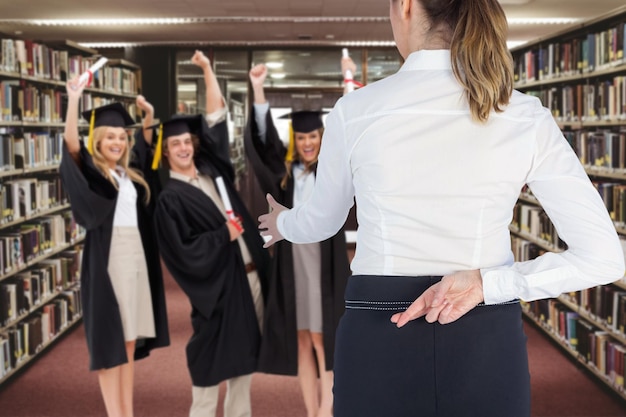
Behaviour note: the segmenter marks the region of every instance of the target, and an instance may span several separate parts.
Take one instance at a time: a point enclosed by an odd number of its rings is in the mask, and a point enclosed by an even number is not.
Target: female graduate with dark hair
[[[150,169],[151,153],[149,149],[152,131],[138,132],[134,146],[125,129],[135,123],[120,103],[110,104],[82,113],[91,124],[87,146],[78,138],[78,105],[84,86],[75,79],[67,83],[68,105],[65,129],[63,156],[60,171],[62,181],[69,196],[73,215],[77,222],[87,230],[81,272],[81,289],[85,330],[90,358],[90,370],[97,370],[100,387],[108,417],[133,417],[133,403],[134,360],[146,357],[151,349],[168,345],[169,341],[162,276],[152,222],[153,207],[150,186],[153,174]],[[152,123],[153,107],[140,95],[135,102],[145,113],[144,128]]]
[[[298,376],[308,417],[326,417],[332,415],[332,396],[334,336],[339,319],[343,313],[343,293],[350,272],[344,231],[342,227],[334,236],[320,243],[297,245],[285,241],[278,243],[273,256],[259,371]],[[293,132],[289,147],[285,148],[274,126],[263,88],[267,73],[265,65],[261,64],[252,68],[249,73],[254,92],[254,105],[245,134],[245,149],[263,192],[275,195],[283,204],[292,207],[306,201],[315,183],[315,174],[323,130],[321,111],[299,111],[290,113]]]

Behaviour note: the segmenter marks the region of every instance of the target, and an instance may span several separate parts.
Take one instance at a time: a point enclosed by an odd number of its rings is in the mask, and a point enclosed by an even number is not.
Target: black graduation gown
[[[297,375],[297,332],[294,272],[292,246],[290,242],[284,240],[274,244],[274,254],[271,261],[269,289],[265,313],[265,319],[259,367],[260,371],[274,374]],[[336,235],[320,243],[322,260],[321,285],[324,348],[327,370],[333,370],[334,356],[335,332],[344,310],[344,291],[350,273],[344,229],[342,228]],[[263,192],[272,194],[280,203],[288,207],[293,207],[294,185],[292,174],[283,190],[280,185],[286,171],[284,160],[286,150],[278,135],[269,111],[266,119],[267,129],[265,145],[260,141],[255,120],[254,109],[252,109],[245,132],[245,150]]]
[[[188,366],[194,386],[213,386],[224,380],[256,372],[260,338],[260,333],[242,256],[237,241],[231,242],[224,217],[220,210],[204,192],[193,185],[174,179],[169,179],[159,197],[156,210],[157,234],[164,262],[174,278],[189,298],[192,306],[191,316],[193,332],[186,349]],[[263,290],[267,288],[266,270],[270,261],[258,229],[233,186],[234,173],[229,158],[228,135],[225,121],[209,129],[203,119],[202,128],[198,135],[201,143],[195,159],[196,166],[199,171],[214,178],[222,175],[234,210],[242,218],[245,231],[243,236],[257,269]]]
[[[83,254],[81,273],[81,292],[83,308],[83,319],[90,358],[90,369],[95,370],[114,367],[128,362],[120,314],[114,291],[107,271],[109,258],[114,215],[118,192],[111,182],[106,179],[94,165],[92,157],[81,141],[80,156],[81,162],[80,166],[74,161],[65,146],[59,172],[65,189],[70,199],[72,213],[76,221],[87,230]],[[154,316],[156,337],[137,340],[134,358],[139,359],[148,356],[151,349],[169,345],[169,338],[164,290],[159,255],[154,232],[152,217],[154,205],[154,196],[148,206],[144,204],[145,191],[143,187],[133,182],[137,191],[137,202],[138,224],[147,264]],[[135,136],[136,143],[133,148],[132,165],[144,173],[145,178],[149,184],[153,183],[152,172],[145,168],[149,167],[150,153],[142,134],[139,130]]]

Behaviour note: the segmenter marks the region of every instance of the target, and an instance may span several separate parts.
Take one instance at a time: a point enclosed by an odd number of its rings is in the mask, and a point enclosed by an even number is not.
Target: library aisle
[[[11,381],[0,387],[0,416],[5,417],[104,417],[105,413],[98,386],[96,373],[87,372],[88,360],[82,325],[72,331],[31,366]],[[586,375],[585,371],[571,361],[531,325],[527,323],[528,345],[532,377],[532,417],[609,417],[626,416],[626,404]],[[185,364],[185,345],[190,333],[188,301],[171,278],[165,277],[172,344],[169,348],[155,350],[150,357],[136,363],[135,417],[183,417],[187,415],[191,398],[190,383]],[[296,377],[290,377],[256,374],[253,379],[252,392],[253,417],[304,417],[305,413]],[[217,417],[224,417],[220,408]]]

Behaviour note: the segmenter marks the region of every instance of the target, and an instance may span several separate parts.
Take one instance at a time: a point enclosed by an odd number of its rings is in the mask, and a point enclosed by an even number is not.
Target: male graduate
[[[263,310],[263,287],[266,280],[265,271],[270,260],[256,226],[233,186],[234,172],[230,161],[228,135],[225,121],[226,111],[223,99],[209,60],[197,50],[191,61],[203,69],[206,86],[206,116],[176,116],[160,126],[160,137],[155,154],[155,163],[162,149],[163,161],[169,168],[170,178],[159,196],[156,209],[157,235],[165,265],[191,301],[193,334],[187,345],[187,361],[193,384],[190,417],[213,417],[217,408],[219,383],[227,380],[227,393],[224,406],[225,417],[245,417],[251,415],[250,394],[251,374],[256,370]],[[215,182],[217,177],[222,177],[227,191],[227,198],[220,194]],[[235,221],[229,218],[226,213],[227,200],[238,217]]]

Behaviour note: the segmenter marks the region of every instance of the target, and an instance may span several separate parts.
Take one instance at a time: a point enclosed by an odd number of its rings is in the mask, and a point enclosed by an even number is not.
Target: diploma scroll
[[[234,212],[222,177],[220,176],[215,178],[215,181],[226,212],[226,214],[229,220],[237,229],[241,231],[241,227],[237,221],[236,222],[237,217]]]
[[[81,74],[78,81],[78,85],[83,84],[81,83],[87,82],[87,87],[91,84],[93,77],[94,73],[104,66],[108,60],[107,58],[103,57],[96,62],[86,71]]]
[[[346,70],[344,82],[347,84],[346,87],[347,92],[351,92],[354,91],[354,87],[353,76],[351,70]],[[348,49],[343,47],[342,52],[342,58],[349,58]]]

